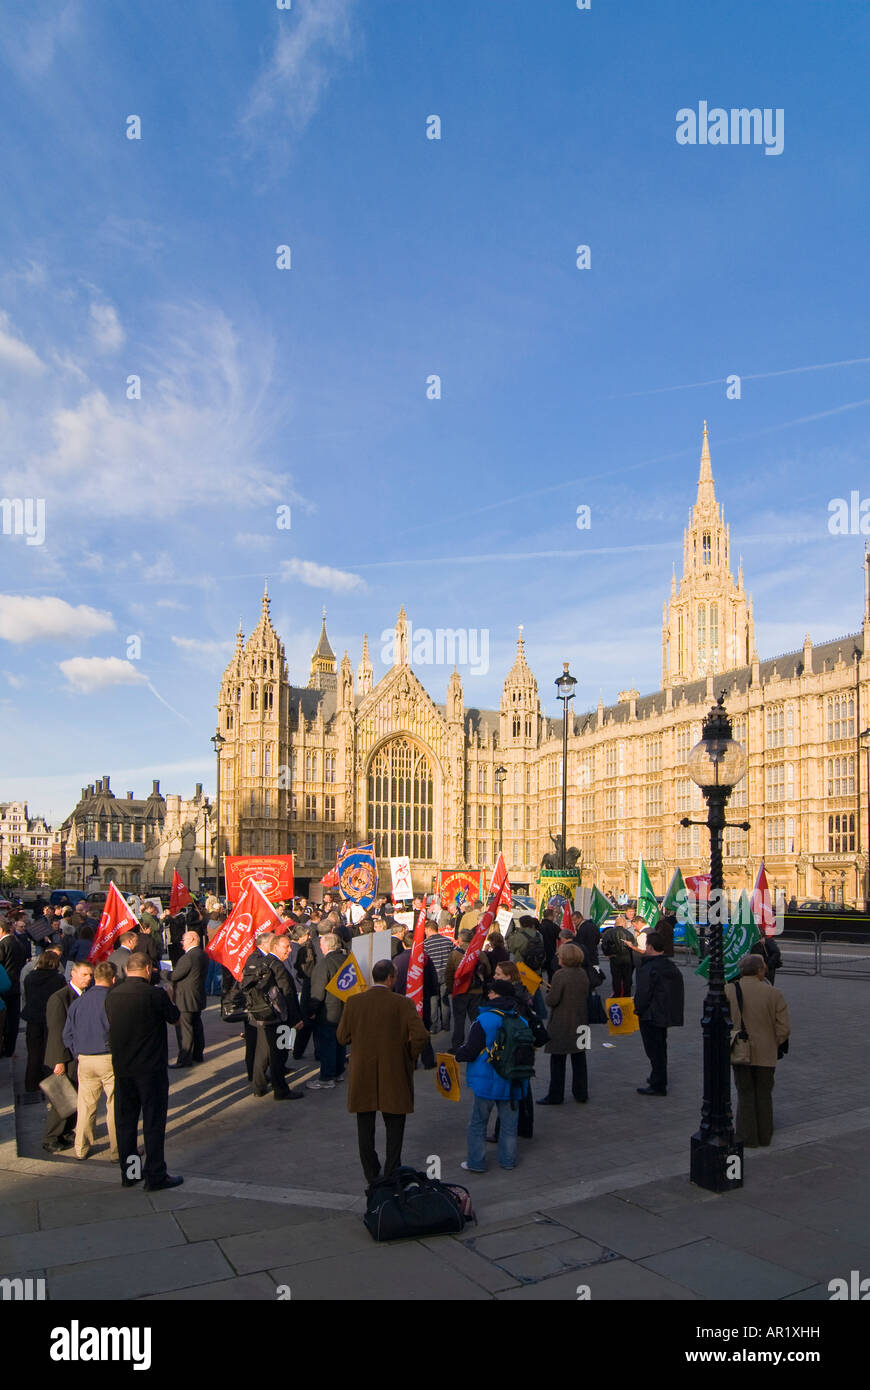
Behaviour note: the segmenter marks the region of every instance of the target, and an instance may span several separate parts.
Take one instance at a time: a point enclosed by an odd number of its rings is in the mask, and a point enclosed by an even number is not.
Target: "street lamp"
[[[700,742],[690,751],[687,768],[690,777],[700,787],[708,808],[707,824],[711,840],[710,897],[718,907],[708,928],[709,974],[702,1018],[704,1091],[700,1129],[691,1138],[690,1179],[697,1185],[716,1192],[742,1187],[743,1145],[735,1140],[730,1097],[730,1016],[725,991],[722,897],[723,883],[723,832],[726,825],[724,809],[734,787],[746,773],[748,762],[744,748],[732,738],[732,726],[724,706],[723,694],[705,718]],[[733,1174],[728,1159],[738,1156],[737,1175]],[[739,828],[748,829],[746,821]]]
[[[557,697],[563,704],[563,737],[562,782],[561,835],[561,868],[564,872],[567,868],[567,779],[568,719],[568,707],[570,700],[574,698],[574,691],[577,681],[569,672],[569,662],[564,662],[562,675],[556,679]]]
[[[866,745],[867,753],[867,876],[864,882],[864,912],[870,912],[870,728],[864,728],[863,733],[856,736],[862,744]],[[870,563],[866,573],[870,575]]]
[[[494,775],[499,797],[499,848],[503,850],[503,806],[504,784],[508,775],[507,769],[501,765],[495,769]]]
[[[220,751],[226,741],[218,731],[210,740],[215,750],[217,775],[216,782],[216,827],[215,848],[216,870],[216,896],[221,899],[221,861],[220,838],[221,834],[220,795]]]

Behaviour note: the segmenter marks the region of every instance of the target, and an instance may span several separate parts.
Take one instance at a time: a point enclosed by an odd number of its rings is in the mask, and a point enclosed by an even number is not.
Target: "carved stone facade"
[[[573,714],[568,725],[568,842],[582,848],[583,883],[632,891],[641,854],[657,891],[663,891],[677,864],[688,874],[708,867],[707,830],[679,827],[683,815],[702,816],[704,805],[684,769],[708,708],[723,690],[737,738],[747,746],[750,770],[729,803],[729,819],[751,821],[750,832],[728,831],[725,848],[726,884],[750,884],[763,858],[772,884],[799,898],[829,895],[863,903],[867,862],[867,788],[859,735],[870,723],[870,567],[865,576],[863,624],[856,633],[761,662],[755,647],[752,600],[730,570],[730,535],[716,497],[705,425],[696,501],[684,539],[684,573],[664,609],[662,690],[644,697],[627,687],[614,705]],[[402,608],[395,626],[392,669],[375,685],[366,636],[355,680],[347,652],[337,668],[324,623],[307,686],[291,686],[282,643],[272,626],[267,593],[258,624],[246,643],[240,631],[219,691],[222,845],[228,853],[294,853],[298,881],[316,881],[332,866],[339,845],[376,840],[384,884],[389,882],[387,855],[411,851],[415,887],[429,889],[436,867],[491,866],[501,846],[514,882],[531,882],[561,818],[561,719],[545,717],[520,630],[515,663],[506,677],[498,711],[466,707],[459,672],[453,670],[443,706],[433,701],[411,665],[407,616]],[[503,766],[503,829],[499,825],[498,767]]]

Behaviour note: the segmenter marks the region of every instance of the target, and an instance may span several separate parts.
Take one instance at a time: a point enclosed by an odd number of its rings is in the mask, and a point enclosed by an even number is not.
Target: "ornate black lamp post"
[[[499,834],[499,849],[503,850],[503,806],[504,786],[507,776],[507,770],[502,764],[495,769],[494,776],[498,791],[499,801],[499,822],[498,826]]]
[[[561,870],[567,870],[567,781],[568,715],[569,702],[574,698],[574,691],[577,681],[569,672],[569,663],[565,662],[563,668],[563,673],[555,682],[557,689],[557,698],[563,702],[563,736],[562,781],[561,834]]]
[[[211,739],[216,755],[217,774],[216,787],[216,825],[215,848],[216,872],[216,896],[221,899],[221,818],[220,791],[221,777],[220,752],[223,745],[226,741],[218,731]]]
[[[732,738],[732,727],[721,696],[705,718],[700,742],[690,752],[687,768],[690,776],[700,788],[708,806],[707,824],[711,839],[711,867],[710,894],[713,910],[708,928],[709,976],[702,1018],[704,1091],[700,1129],[691,1138],[690,1180],[716,1193],[742,1186],[743,1146],[735,1140],[730,1097],[730,1017],[725,991],[723,936],[723,831],[726,825],[724,809],[733,789],[746,773],[747,759],[744,748]],[[745,821],[739,828],[750,829]],[[687,817],[681,824],[692,824]]]

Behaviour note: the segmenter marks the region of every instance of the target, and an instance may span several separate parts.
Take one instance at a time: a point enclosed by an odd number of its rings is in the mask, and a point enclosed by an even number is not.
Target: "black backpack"
[[[460,1187],[451,1187],[409,1167],[401,1166],[388,1177],[377,1177],[368,1190],[364,1223],[375,1241],[387,1241],[404,1238],[419,1238],[438,1234],[460,1232],[464,1227],[469,1212],[474,1220],[468,1191]]]
[[[272,1002],[273,993],[277,988],[273,972],[268,962],[261,956],[259,960],[249,962],[245,967],[241,983],[241,988],[244,998],[246,1012],[252,1021],[265,1022],[273,1021],[276,1017],[276,1011]]]
[[[502,1021],[488,1052],[488,1060],[496,1072],[502,1079],[511,1083],[526,1081],[535,1075],[535,1040],[533,1031],[528,1021],[516,1012],[502,1014]]]
[[[542,972],[546,962],[546,948],[542,936],[539,932],[520,926],[516,929],[516,934],[522,937],[524,944],[522,955],[523,963],[538,974]]]

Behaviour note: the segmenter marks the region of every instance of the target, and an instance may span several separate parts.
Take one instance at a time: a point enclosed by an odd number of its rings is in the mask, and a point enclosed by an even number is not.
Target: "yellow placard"
[[[634,1033],[639,1030],[639,1021],[635,1013],[634,1002],[631,997],[607,998],[606,1009],[608,1024],[608,1030],[611,1035],[618,1034],[622,1035]]]
[[[438,1053],[436,1057],[435,1079],[437,1091],[446,1099],[455,1102],[459,1102],[461,1092],[459,1070],[455,1057],[448,1053]]]
[[[531,995],[534,996],[542,981],[542,977],[521,961],[516,962],[521,980]]]
[[[353,953],[350,953],[347,959],[338,971],[326,985],[325,989],[344,1002],[354,994],[365,992],[366,986]]]

